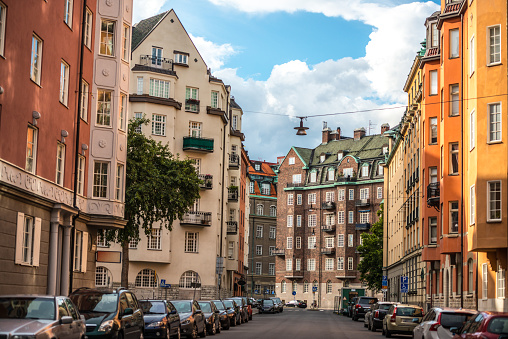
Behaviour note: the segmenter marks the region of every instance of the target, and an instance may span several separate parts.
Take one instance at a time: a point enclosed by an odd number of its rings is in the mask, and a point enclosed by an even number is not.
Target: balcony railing
[[[286,185],[286,187],[303,187],[304,185],[304,183],[294,183],[288,182]]]
[[[360,207],[365,207],[370,205],[370,200],[368,199],[362,199],[355,201],[355,206]]]
[[[206,152],[213,152],[214,150],[214,139],[208,138],[196,137],[190,136],[187,136],[183,137],[183,149],[186,150],[192,150]]]
[[[227,234],[230,235],[236,235],[238,232],[238,222],[236,221],[228,221],[226,222],[227,228]]]
[[[331,210],[335,209],[335,202],[329,201],[325,202],[323,202],[321,206],[322,209],[327,210]]]
[[[285,250],[283,249],[274,249],[273,251],[272,249],[272,254],[276,256],[285,256]]]
[[[355,229],[359,231],[368,231],[370,229],[371,225],[370,223],[359,223],[355,224]]]
[[[183,217],[180,221],[180,225],[204,226],[210,226],[211,224],[211,212],[190,211],[190,212],[185,213]]]
[[[228,200],[231,201],[238,201],[238,188],[228,188]]]
[[[321,254],[326,255],[331,255],[335,253],[335,248],[321,248]]]
[[[170,59],[155,56],[151,55],[141,55],[140,58],[140,64],[144,66],[152,67],[157,68],[174,71],[173,70],[173,61]]]
[[[353,175],[353,176],[348,175],[346,176],[342,176],[338,177],[337,182],[355,182],[357,181],[357,177]]]
[[[427,203],[428,207],[435,207],[439,208],[440,200],[440,184],[438,183],[430,183],[427,187]]]
[[[321,231],[322,230],[326,232],[331,232],[335,230],[335,225],[322,225],[321,227]]]
[[[203,181],[204,182],[200,184],[200,188],[205,189],[212,189],[213,187],[213,175],[209,174],[200,174],[198,175],[199,179]]]
[[[240,164],[240,156],[236,154],[230,154],[229,157],[229,167],[234,167],[238,168]]]

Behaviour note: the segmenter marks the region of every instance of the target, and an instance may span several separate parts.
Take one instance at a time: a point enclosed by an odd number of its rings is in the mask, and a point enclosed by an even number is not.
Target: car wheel
[[[372,332],[376,332],[376,328],[373,323],[371,326],[370,324],[370,329]]]
[[[217,329],[217,333],[220,333],[222,329],[222,325],[220,321],[219,319]]]
[[[231,326],[234,327],[236,326],[236,317],[233,317],[230,323]]]
[[[120,331],[117,336],[117,339],[123,339],[123,332]]]
[[[385,334],[386,338],[391,338],[392,336],[391,332],[387,329],[386,328]]]
[[[385,329],[383,325],[382,328],[382,335],[385,336]]]

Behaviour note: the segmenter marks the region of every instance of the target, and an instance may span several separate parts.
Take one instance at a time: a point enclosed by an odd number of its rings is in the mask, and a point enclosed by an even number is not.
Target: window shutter
[[[15,252],[15,264],[21,264],[22,262],[22,253],[23,235],[24,217],[24,213],[18,212],[17,219],[16,235]]]
[[[88,236],[89,236],[88,232],[83,232],[82,238],[82,242],[81,267],[81,272],[85,273],[86,271],[87,262],[88,244]]]
[[[33,266],[39,266],[40,251],[41,233],[41,218],[35,218],[34,232],[33,245]]]

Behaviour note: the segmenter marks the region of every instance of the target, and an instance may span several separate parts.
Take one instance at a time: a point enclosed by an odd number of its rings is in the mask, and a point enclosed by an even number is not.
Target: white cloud
[[[168,0],[133,0],[133,22],[136,23],[142,20],[160,13],[161,8],[162,8]]]
[[[196,47],[204,59],[207,66],[213,70],[217,70],[221,68],[227,60],[227,58],[237,53],[237,51],[229,44],[225,44],[219,45],[207,40],[202,37],[196,37],[191,34],[189,34]]]

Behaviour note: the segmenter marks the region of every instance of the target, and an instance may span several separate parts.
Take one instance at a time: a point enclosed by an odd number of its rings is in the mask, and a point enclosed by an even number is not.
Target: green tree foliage
[[[122,286],[128,287],[129,253],[128,249],[130,240],[139,240],[139,232],[141,228],[148,236],[150,234],[154,223],[160,223],[164,227],[171,230],[174,219],[181,219],[199,197],[200,181],[193,165],[194,161],[189,159],[181,160],[170,152],[168,146],[147,137],[141,133],[136,132],[136,128],[150,122],[144,118],[129,121],[127,148],[127,157],[125,197],[125,217],[127,223],[124,229],[107,232],[107,240],[122,243],[122,275],[121,282]]]
[[[358,265],[358,269],[361,273],[360,278],[368,287],[370,289],[374,291],[379,291],[382,287],[383,248],[383,213],[384,207],[382,203],[377,213],[378,217],[378,221],[373,224],[369,233],[363,233],[362,235],[363,245],[359,245],[357,249],[363,259]]]

